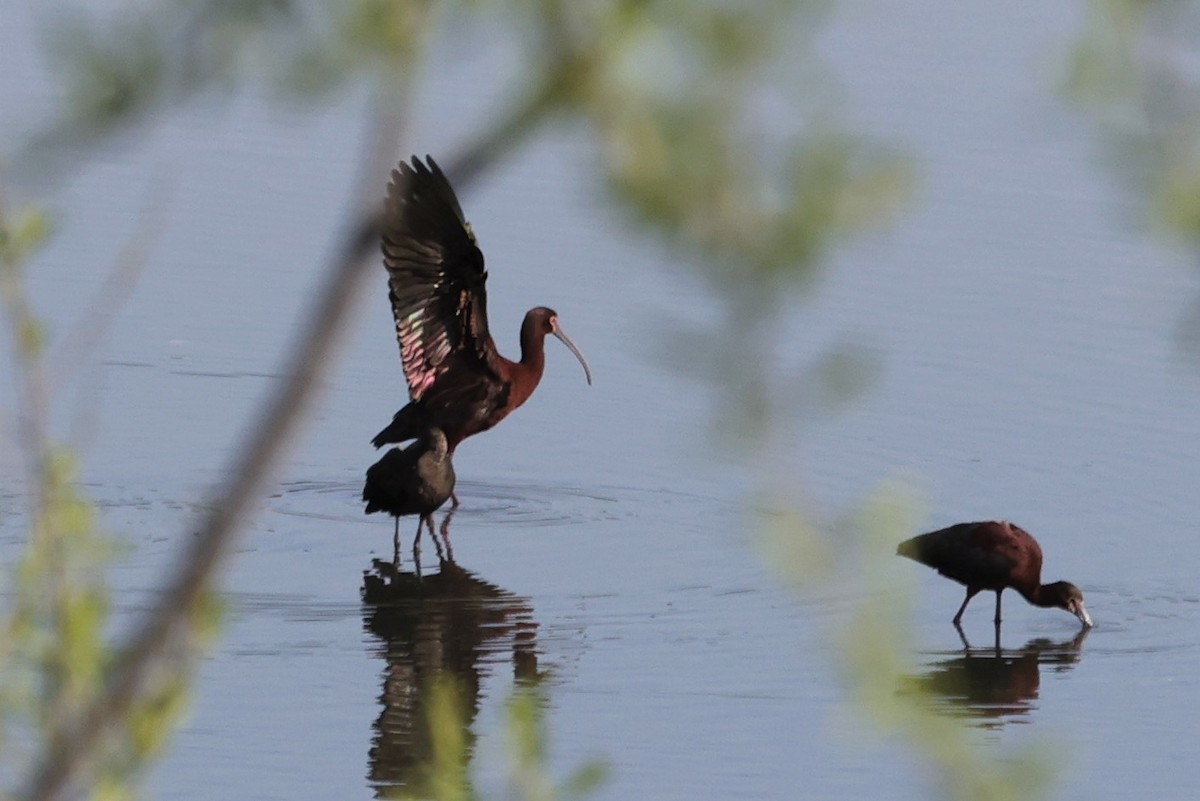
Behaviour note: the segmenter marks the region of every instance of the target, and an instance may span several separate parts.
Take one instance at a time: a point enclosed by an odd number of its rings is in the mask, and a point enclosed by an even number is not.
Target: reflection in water
[[[1078,661],[1089,629],[1084,627],[1072,640],[1053,642],[1044,638],[1032,639],[1021,649],[1001,649],[998,642],[987,648],[972,648],[964,641],[965,648],[961,655],[929,664],[923,675],[908,677],[903,683],[902,692],[918,693],[939,711],[975,719],[976,724],[985,728],[998,728],[1033,711],[1039,691],[1041,666],[1049,666],[1057,672],[1070,671]]]
[[[469,758],[474,744],[470,728],[480,708],[482,681],[496,664],[511,661],[517,682],[534,682],[538,677],[536,646],[537,627],[528,600],[487,582],[442,555],[439,548],[439,572],[432,574],[405,572],[388,562],[375,559],[370,571],[364,571],[363,596],[364,628],[381,641],[379,652],[386,661],[380,698],[382,709],[374,725],[368,777],[381,798],[399,784],[419,793],[432,767],[433,756],[427,716],[436,685],[451,682],[460,694],[454,708],[468,744],[462,758]]]

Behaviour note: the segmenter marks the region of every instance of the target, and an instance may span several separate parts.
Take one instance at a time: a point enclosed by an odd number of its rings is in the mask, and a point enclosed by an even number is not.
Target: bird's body
[[[1042,551],[1036,540],[1020,527],[1006,521],[982,521],[958,524],[900,542],[897,553],[936,569],[939,573],[966,586],[966,596],[953,621],[958,626],[970,599],[980,591],[991,590],[997,593],[995,624],[1000,625],[1000,597],[1003,590],[1011,587],[1035,606],[1063,608],[1075,615],[1088,627],[1092,622],[1084,605],[1081,591],[1067,581],[1041,585]]]
[[[434,425],[445,432],[450,455],[464,439],[494,426],[531,396],[545,369],[544,342],[547,334],[558,337],[581,362],[590,385],[590,370],[581,353],[560,328],[556,312],[546,307],[535,307],[526,313],[520,332],[521,358],[515,362],[499,355],[487,325],[484,258],[448,181],[431,157],[426,165],[414,157],[411,165],[401,162],[388,188],[383,237],[384,262],[389,276],[389,293],[411,401],[396,413],[391,423],[371,440],[375,447],[410,439]]]
[[[399,554],[399,518],[404,515],[419,514],[417,540],[425,523],[433,533],[432,514],[449,499],[454,489],[456,478],[445,435],[440,429],[432,428],[424,432],[407,449],[393,448],[367,470],[362,497],[366,504],[365,512],[369,514],[378,511],[386,512],[396,518],[395,541],[396,554]]]

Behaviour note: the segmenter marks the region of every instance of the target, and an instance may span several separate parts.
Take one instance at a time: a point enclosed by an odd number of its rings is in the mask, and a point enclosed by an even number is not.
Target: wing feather
[[[1013,567],[1017,564],[1015,552],[997,534],[997,523],[989,521],[956,524],[947,528],[914,537],[900,546],[900,553],[935,569],[943,575],[965,585],[983,588],[995,588],[1005,584]]]
[[[393,172],[387,193],[382,248],[403,368],[412,400],[421,400],[450,373],[465,383],[499,377],[496,350],[488,329],[486,310],[486,273],[484,259],[448,180],[431,156],[423,163],[414,155],[410,164],[402,161]]]

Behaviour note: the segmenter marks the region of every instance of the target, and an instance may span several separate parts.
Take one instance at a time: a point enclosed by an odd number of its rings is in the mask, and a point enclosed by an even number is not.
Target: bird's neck
[[[539,378],[544,370],[544,345],[545,335],[534,320],[526,319],[522,326],[520,336],[520,345],[521,353],[520,364],[524,369]]]
[[[544,350],[544,335],[528,322],[522,326],[520,341],[521,347],[521,357],[519,362],[511,363],[509,374],[511,384],[509,402],[512,410],[524,403],[536,388],[543,374],[545,361]]]
[[[1047,585],[1035,585],[1031,590],[1027,591],[1017,588],[1021,595],[1031,604],[1039,607],[1048,608],[1056,605],[1056,601],[1050,596],[1042,592]]]

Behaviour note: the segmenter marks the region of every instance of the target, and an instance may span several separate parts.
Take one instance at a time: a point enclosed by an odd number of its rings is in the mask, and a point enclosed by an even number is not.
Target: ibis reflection
[[[457,564],[439,549],[437,573],[406,572],[390,561],[374,560],[370,570],[365,571],[362,591],[364,628],[379,640],[378,652],[386,664],[382,674],[381,711],[374,723],[368,778],[381,798],[400,785],[418,793],[431,770],[433,757],[427,715],[436,686],[449,681],[461,694],[453,708],[467,742],[463,760],[469,759],[475,741],[471,728],[481,706],[483,682],[501,665],[510,665],[516,682],[531,682],[539,678],[536,645],[537,626],[529,601],[486,581]]]
[[[904,692],[918,693],[939,711],[969,718],[979,727],[995,729],[1020,720],[1034,710],[1039,696],[1041,672],[1046,669],[1059,673],[1071,670],[1079,660],[1089,629],[1085,627],[1072,639],[1060,642],[1038,637],[1019,649],[1001,649],[997,641],[992,647],[973,648],[964,640],[964,651],[959,656],[930,663],[922,674],[908,677],[903,684]]]

